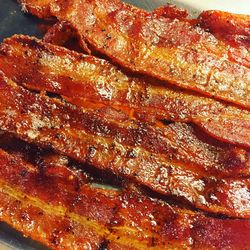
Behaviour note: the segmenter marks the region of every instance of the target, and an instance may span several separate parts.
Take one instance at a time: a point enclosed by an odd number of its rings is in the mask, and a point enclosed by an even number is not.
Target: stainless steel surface
[[[20,7],[15,0],[0,0],[0,41],[5,38],[17,33],[24,34],[34,35],[40,37],[42,35],[38,27],[38,24],[43,22],[31,16],[25,14],[21,12],[21,8]]]
[[[0,250],[47,250],[49,249],[45,247],[30,239],[23,237],[22,234],[19,233],[11,228],[7,225],[3,223],[0,223]]]
[[[20,6],[16,2],[15,0],[0,0],[0,41],[5,38],[10,36],[14,34],[26,34],[41,37],[42,34],[39,28],[39,23],[43,23],[35,18],[21,12]],[[200,1],[194,0],[125,0],[129,3],[145,9],[150,10],[167,3],[171,3],[175,4],[180,7],[183,7],[189,10],[192,16],[197,15],[201,10],[210,9],[221,9],[241,13],[250,14],[250,2],[245,0],[227,0],[229,1],[219,0]],[[8,250],[12,249],[25,250],[43,250],[47,249],[47,248],[29,239],[25,238],[19,233],[9,227],[3,223],[0,223],[0,250]]]

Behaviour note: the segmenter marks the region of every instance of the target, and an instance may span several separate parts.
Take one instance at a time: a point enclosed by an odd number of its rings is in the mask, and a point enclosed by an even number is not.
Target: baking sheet
[[[38,25],[43,22],[27,14],[22,13],[20,7],[15,0],[0,0],[0,41],[14,34],[25,34],[35,36],[39,38],[43,35]],[[230,0],[226,1],[222,0],[204,0],[199,1],[195,0],[125,0],[129,3],[148,10],[151,10],[162,5],[169,3],[175,4],[180,7],[183,7],[189,10],[190,14],[194,17],[198,15],[201,10],[213,9],[217,9],[246,14],[250,14],[250,1],[242,0]],[[19,233],[12,229],[4,223],[0,223],[0,250],[11,250],[9,249],[18,250],[47,250],[47,248],[29,239],[25,238]]]

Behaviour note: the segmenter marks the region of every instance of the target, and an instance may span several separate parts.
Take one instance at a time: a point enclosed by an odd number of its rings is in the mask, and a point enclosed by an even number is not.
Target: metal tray
[[[0,0],[0,41],[14,34],[23,34],[32,35],[40,38],[42,35],[39,25],[43,22],[29,15],[22,13],[20,7],[15,0]],[[220,0],[199,1],[195,0],[125,0],[129,3],[145,9],[150,10],[167,3],[172,3],[177,5],[177,6],[186,8],[190,12],[191,16],[196,16],[201,10],[210,9],[216,9],[226,10],[239,13],[250,14],[250,2],[243,0],[226,0],[228,1]],[[0,223],[0,250],[8,250],[12,249],[17,250],[47,250],[47,248],[31,240],[24,237],[19,233],[12,229],[4,223]]]

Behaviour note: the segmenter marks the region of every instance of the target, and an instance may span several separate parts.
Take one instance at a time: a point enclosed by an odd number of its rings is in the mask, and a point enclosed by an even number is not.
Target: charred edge
[[[187,201],[180,197],[169,196],[163,195],[154,191],[147,187],[143,186],[138,187],[138,192],[143,194],[148,197],[159,200],[165,202],[170,205],[177,207],[181,209],[187,209],[194,212],[198,212],[202,214],[208,218],[213,218],[222,220],[231,219],[236,219],[244,221],[246,219],[237,217],[232,216],[228,216],[224,214],[218,213],[215,214],[215,213],[205,211],[195,207],[195,206]]]
[[[144,195],[154,199],[157,199],[180,208],[183,208],[188,209],[194,211],[200,211],[196,207],[184,198],[182,197],[176,197],[172,195],[167,195],[161,194],[156,191],[153,190],[148,187],[142,185],[137,187],[138,188],[140,193],[144,194]]]

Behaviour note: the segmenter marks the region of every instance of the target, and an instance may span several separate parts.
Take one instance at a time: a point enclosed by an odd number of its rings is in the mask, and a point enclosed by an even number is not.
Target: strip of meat
[[[102,246],[106,246],[106,249],[167,249],[171,248],[200,249],[220,249],[224,248],[241,249],[250,249],[250,220],[220,219],[207,217],[202,214],[173,206],[161,201],[147,197],[142,194],[124,190],[125,191],[106,190],[95,187],[85,182],[77,186],[73,175],[54,175],[47,171],[47,166],[40,167],[26,163],[19,155],[11,155],[0,149],[0,204],[1,208],[0,219],[6,222],[27,236],[39,241],[54,249],[82,249],[89,248],[98,249]],[[63,173],[66,166],[62,166]]]
[[[188,133],[188,126],[179,124],[160,129],[141,124],[134,121],[125,120],[121,123],[110,121],[89,110],[81,111],[75,107],[50,98],[32,93],[16,85],[2,76],[0,84],[0,125],[1,129],[15,134],[28,142],[37,143],[45,147],[50,147],[62,154],[82,162],[86,162],[100,169],[112,171],[113,173],[139,183],[165,195],[172,195],[190,203],[199,208],[209,212],[225,214],[232,217],[248,218],[250,215],[249,178],[222,178],[209,177],[214,172],[222,171],[218,167],[223,169],[223,164],[216,163],[217,151],[216,147],[209,146],[193,140],[192,133]],[[241,151],[237,153],[243,156],[237,161],[230,162],[238,169],[243,169],[239,161],[248,164],[249,152]],[[231,156],[225,160],[225,168],[222,172],[230,171],[227,163]],[[214,166],[209,163],[210,158]],[[204,154],[200,152],[201,147]],[[185,146],[182,142],[186,142]]]
[[[0,183],[0,199],[1,213],[0,220],[6,222],[27,236],[39,241],[54,249],[71,249],[72,246],[75,249],[83,249],[90,246],[97,248],[103,242],[103,236],[101,231],[105,227],[100,222],[99,231],[95,228],[98,224],[94,220],[90,221],[86,212],[85,217],[75,216],[72,220],[72,216],[68,216],[70,207],[75,205],[71,199],[72,203],[60,204],[60,200],[67,201],[67,196],[64,200],[64,189],[68,197],[73,191],[77,199],[82,194],[78,193],[79,185],[84,185],[87,181],[83,178],[74,177],[79,174],[79,171],[73,171],[66,167],[66,162],[59,157],[57,159],[46,156],[41,157],[42,150],[29,145],[17,140],[9,135],[0,135],[0,146],[5,148],[8,152],[0,149],[0,170],[1,174]],[[89,189],[85,188],[85,193],[87,199],[85,204],[92,201],[90,198],[91,193]],[[105,205],[106,217],[110,216],[107,202]],[[98,189],[94,193],[98,198],[102,196]],[[109,192],[110,200],[109,205],[113,205],[111,196],[113,192]],[[82,205],[81,211],[85,210],[87,205]],[[39,165],[34,165],[29,162],[39,162]],[[100,205],[96,200],[95,206]],[[98,211],[102,212],[100,207]],[[54,198],[50,196],[54,194]]]
[[[250,44],[250,15],[242,15],[219,11],[205,11],[199,16],[198,20],[198,24],[202,27],[208,30],[213,34],[219,39],[224,41],[232,46],[230,50],[231,57],[240,64],[243,64],[250,67],[250,57],[248,56],[249,52]]]
[[[248,50],[250,46],[250,15],[246,15],[234,14],[226,12],[220,11],[204,11],[199,15],[198,21],[203,28],[207,29],[217,37],[231,43],[233,46],[237,46],[242,45]],[[250,64],[249,60],[247,64]]]
[[[178,8],[173,5],[166,5],[158,8],[154,10],[153,14],[159,17],[161,16],[170,18],[174,20],[175,19],[184,20],[189,23],[193,25],[198,25],[207,30],[212,34],[216,36],[216,38],[227,43],[232,46],[230,49],[230,53],[234,60],[240,63],[244,60],[244,65],[250,66],[250,59],[246,57],[246,52],[249,45],[249,35],[247,32],[247,28],[250,21],[243,15],[237,15],[220,11],[206,11],[201,14],[198,19],[187,19],[188,14],[186,10]],[[72,34],[71,29],[72,29],[70,24],[66,22],[62,21],[62,22],[59,21],[48,31],[43,40],[50,43],[63,46],[74,50],[82,52],[83,51],[91,55],[91,51],[88,46],[83,40],[79,38],[77,34]],[[62,41],[64,41],[67,36],[69,44],[62,44]],[[77,42],[72,45],[72,39]],[[229,23],[226,21],[230,19]]]
[[[6,40],[0,47],[0,69],[10,78],[16,82],[34,90],[43,90],[62,95],[67,98],[70,102],[80,106],[85,106],[92,103],[98,104],[102,106],[108,104],[118,109],[122,109],[136,118],[145,121],[152,121],[155,119],[165,119],[174,121],[189,122],[193,122],[215,138],[228,142],[249,147],[250,147],[250,111],[242,110],[237,108],[212,99],[182,92],[176,89],[171,89],[164,86],[157,85],[157,82],[153,84],[147,79],[129,77],[115,67],[103,60],[90,56],[75,53],[60,47],[54,46],[26,36],[15,36]]]
[[[67,22],[58,22],[52,26],[46,33],[43,38],[43,41],[61,46],[67,47],[65,45],[69,40],[74,38],[76,37],[76,33],[75,32]]]
[[[244,56],[244,50],[249,49],[250,43],[250,33],[249,29],[250,25],[250,15],[235,14],[227,12],[215,10],[203,11],[197,19],[188,19],[188,13],[185,9],[179,8],[174,5],[168,4],[169,5],[159,7],[152,12],[159,17],[163,16],[168,18],[188,21],[191,24],[196,25],[200,25],[204,29],[215,36],[218,39],[224,41],[234,47],[242,46],[241,49],[241,54],[238,59],[242,59]],[[244,64],[246,65],[250,65],[250,62],[245,61]],[[237,61],[236,56],[234,59]],[[233,48],[230,49],[233,50]]]
[[[156,16],[140,9],[117,0],[70,0],[66,1],[54,0],[49,3],[51,14],[61,20],[68,21],[76,29],[83,40],[90,44],[97,50],[111,58],[115,62],[133,71],[153,76],[184,88],[193,90],[203,94],[235,103],[244,107],[250,108],[250,96],[249,92],[250,76],[250,69],[244,63],[250,56],[248,51],[240,64],[236,61],[230,50],[230,47],[202,29],[198,27],[193,27],[189,22],[161,17]],[[36,8],[36,3],[32,7]]]

